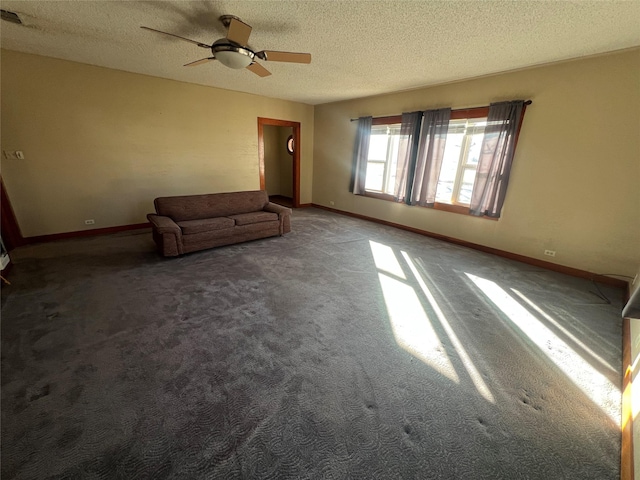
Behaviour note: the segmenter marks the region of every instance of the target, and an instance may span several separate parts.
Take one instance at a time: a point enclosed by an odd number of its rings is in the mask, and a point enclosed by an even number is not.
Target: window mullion
[[[459,201],[459,195],[462,183],[464,168],[470,147],[470,136],[468,131],[465,127],[465,133],[463,139],[462,147],[460,150],[460,154],[456,176],[454,183],[453,190],[452,202],[457,204]]]
[[[387,131],[387,151],[384,166],[383,175],[383,179],[382,192],[385,193],[388,191],[388,184],[390,171],[391,153],[393,151],[392,147],[393,139],[388,128]]]

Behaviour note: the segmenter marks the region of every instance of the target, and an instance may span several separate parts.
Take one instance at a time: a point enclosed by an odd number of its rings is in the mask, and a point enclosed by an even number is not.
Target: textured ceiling
[[[34,1],[2,0],[2,9],[18,12],[27,26],[1,22],[1,44],[3,48],[182,81],[312,104],[316,104],[420,87],[621,49],[640,45],[640,1],[397,1],[290,1]],[[253,27],[249,44],[256,49],[308,52],[312,54],[311,65],[262,62],[274,75],[262,79],[246,70],[231,70],[216,62],[194,67],[182,67],[184,63],[208,56],[210,52],[195,45],[140,29],[141,24],[209,44],[226,34],[218,18],[221,14],[234,14]]]

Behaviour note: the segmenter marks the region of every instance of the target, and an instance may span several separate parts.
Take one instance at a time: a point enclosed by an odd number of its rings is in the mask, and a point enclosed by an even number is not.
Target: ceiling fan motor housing
[[[222,38],[213,43],[211,50],[217,60],[229,67],[235,69],[240,69],[245,68],[253,62],[256,55],[252,50],[234,43],[226,38]]]

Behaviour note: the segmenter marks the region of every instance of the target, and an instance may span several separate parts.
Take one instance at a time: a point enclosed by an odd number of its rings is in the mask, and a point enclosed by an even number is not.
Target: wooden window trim
[[[466,206],[458,204],[451,204],[436,202],[432,208],[432,209],[451,213],[472,216],[469,212],[469,206]],[[366,191],[358,195],[361,196],[396,203],[404,203],[402,202],[396,202],[392,195],[369,191]],[[500,219],[486,216],[476,217],[496,221]],[[432,207],[421,207],[430,209]]]
[[[388,194],[370,191],[365,191],[365,192],[359,195],[368,197],[382,200],[389,201],[396,203],[393,196]]]
[[[465,215],[470,216],[474,216],[469,213],[471,207],[458,204],[451,204],[436,202],[434,205],[433,209],[452,213]],[[500,218],[490,217],[484,215],[482,216],[476,216],[476,218],[479,218],[496,221]]]
[[[488,117],[489,106],[485,106],[483,107],[479,107],[463,109],[452,110],[450,120]],[[372,125],[376,126],[383,125],[402,124],[402,115],[394,115],[392,116],[376,117],[372,118]]]
[[[382,125],[401,124],[402,122],[402,116],[400,115],[394,115],[396,116],[377,117],[372,119],[372,125],[377,126]]]
[[[433,209],[443,211],[459,214],[469,215],[469,207],[459,204],[451,204],[439,202],[435,202]]]
[[[452,110],[450,119],[453,120],[466,119],[483,118],[488,117],[489,110],[489,106],[484,106],[486,107],[481,107],[465,109]]]

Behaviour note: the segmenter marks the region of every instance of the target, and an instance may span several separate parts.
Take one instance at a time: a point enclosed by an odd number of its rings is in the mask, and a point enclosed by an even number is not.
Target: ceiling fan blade
[[[256,55],[260,58],[267,61],[269,61],[299,63],[307,64],[311,63],[311,54],[307,53],[282,52],[280,51],[266,51],[257,52]]]
[[[209,45],[196,41],[183,37],[176,35],[171,33],[165,32],[144,26],[141,26],[140,28],[159,33],[177,38],[197,45],[200,47],[207,48],[211,48],[211,45]]]
[[[271,72],[270,72],[264,67],[260,64],[254,62],[248,66],[246,68],[261,77],[265,77],[271,75]]]
[[[252,30],[251,26],[235,18],[232,18],[229,24],[227,36],[227,39],[238,44],[242,46],[246,46],[250,35]]]
[[[214,57],[207,57],[209,58],[205,58],[192,62],[188,63],[182,66],[195,66],[210,62],[211,61],[216,60],[216,58]]]

